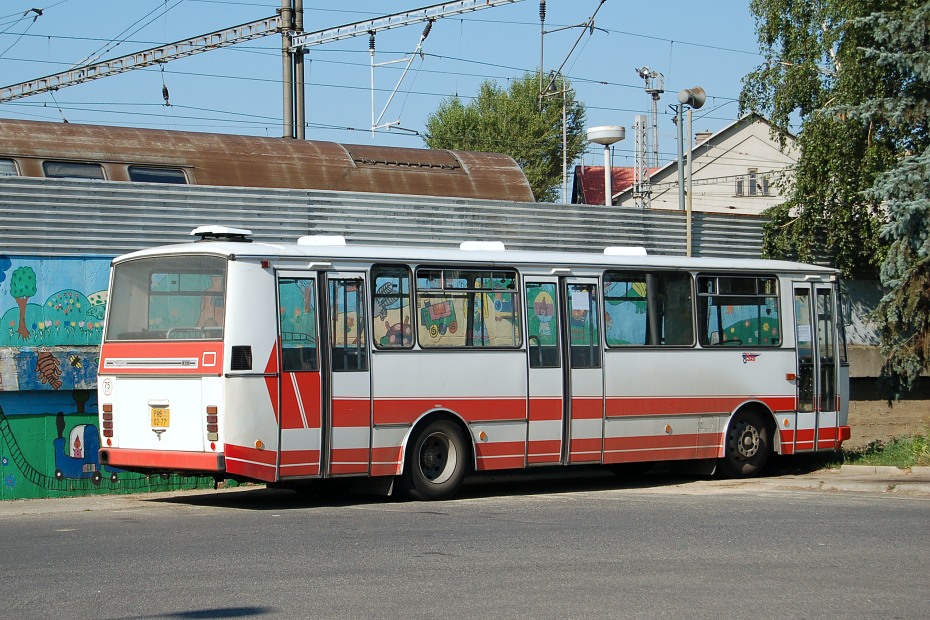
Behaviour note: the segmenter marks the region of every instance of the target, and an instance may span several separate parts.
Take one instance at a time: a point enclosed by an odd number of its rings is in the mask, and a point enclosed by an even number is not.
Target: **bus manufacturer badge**
[[[746,364],[751,362],[755,362],[760,355],[759,353],[742,353],[742,360],[745,365]]]

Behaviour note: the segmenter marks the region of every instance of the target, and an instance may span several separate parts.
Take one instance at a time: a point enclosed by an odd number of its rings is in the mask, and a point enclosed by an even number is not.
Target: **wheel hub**
[[[758,430],[753,425],[746,425],[742,427],[737,444],[739,455],[747,459],[752,457],[758,452],[761,441]]]

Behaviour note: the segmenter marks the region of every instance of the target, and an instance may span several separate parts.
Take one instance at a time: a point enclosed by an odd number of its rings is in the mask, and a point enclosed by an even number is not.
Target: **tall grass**
[[[887,465],[903,468],[909,468],[917,466],[930,466],[930,433],[925,426],[921,432],[906,436],[897,437],[887,441],[874,441],[862,448],[843,451],[843,463],[857,465],[870,465],[874,466]]]

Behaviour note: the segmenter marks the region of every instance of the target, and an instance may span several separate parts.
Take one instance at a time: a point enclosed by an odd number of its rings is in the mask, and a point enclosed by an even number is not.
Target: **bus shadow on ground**
[[[569,493],[631,489],[653,489],[684,484],[693,481],[706,480],[710,477],[678,471],[665,465],[641,474],[617,474],[604,467],[541,468],[536,470],[470,475],[465,481],[461,489],[451,501],[513,496],[550,495]],[[313,486],[297,490],[245,485],[237,489],[219,493],[206,492],[190,495],[154,498],[145,501],[240,510],[276,511],[405,502],[396,493],[392,496],[370,493],[363,489],[331,488],[317,488]]]

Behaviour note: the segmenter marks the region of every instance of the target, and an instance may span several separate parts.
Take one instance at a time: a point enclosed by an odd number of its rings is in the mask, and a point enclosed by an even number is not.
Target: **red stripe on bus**
[[[277,479],[276,463],[277,459],[277,451],[259,450],[231,444],[227,444],[225,448],[227,473],[238,475],[261,481],[272,482]]]
[[[723,437],[722,433],[688,433],[682,434],[624,437],[606,437],[604,447],[605,451],[617,451],[685,447],[702,447],[711,446],[716,447],[720,445]]]
[[[561,397],[531,397],[529,400],[529,417],[530,421],[546,421],[561,420],[563,416],[563,401]]]
[[[333,413],[332,426],[337,427],[364,427],[366,428],[371,426],[371,404],[368,398],[360,399],[338,398],[334,398],[332,403]]]
[[[796,430],[796,442],[812,443],[815,437],[814,429],[803,428]]]
[[[291,465],[281,467],[281,477],[298,477],[317,476],[320,472],[320,464],[315,464]]]
[[[281,452],[280,466],[300,464],[319,464],[320,460],[320,450],[286,450]]]
[[[127,449],[123,448],[105,448],[100,450],[98,456],[100,463],[109,467],[132,468],[144,468],[156,470],[218,472],[223,470],[222,464],[222,455],[215,453],[176,451]]]
[[[477,463],[477,471],[487,471],[507,469],[522,469],[526,465],[524,457],[521,455],[516,456],[496,457],[493,458],[479,457]]]
[[[298,372],[296,373],[283,373],[280,378],[281,384],[281,402],[282,428],[287,429],[321,428],[321,395],[320,374],[313,372]]]
[[[393,446],[389,447],[380,447],[372,449],[372,462],[400,462],[402,455],[402,450],[400,446]]]
[[[561,448],[562,443],[561,440],[535,440],[529,442],[528,453],[532,455],[540,455],[553,454],[557,455],[557,458],[560,458]]]
[[[368,448],[333,448],[331,452],[332,456],[332,462],[347,463],[364,463],[366,471],[370,456],[370,452]]]
[[[232,458],[242,460],[254,461],[261,464],[274,467],[277,462],[277,452],[270,450],[261,450],[227,443],[225,447],[225,452],[227,459]]]
[[[571,439],[570,446],[569,462],[573,463],[586,462],[600,462],[603,443],[601,438],[586,438],[582,439]]]
[[[744,396],[714,396],[710,397],[608,397],[606,407],[607,417],[675,415],[718,414],[730,413],[748,400],[757,400],[763,402],[773,411],[793,411],[796,403],[795,398],[786,396],[767,396],[748,398]]]
[[[571,399],[571,417],[574,419],[603,419],[603,400],[599,397],[575,397]]]
[[[100,357],[99,374],[106,375],[223,375],[223,343],[216,341],[175,341],[155,340],[157,341],[143,341],[109,342],[102,345]],[[179,359],[195,359],[196,363],[190,366],[177,364]],[[108,367],[108,363],[118,360],[120,365]]]
[[[656,449],[639,450],[634,452],[605,452],[604,463],[609,464],[618,463],[648,461],[683,460],[702,458],[715,458],[719,457],[718,449],[711,447],[696,448],[692,447],[684,448]]]
[[[561,462],[561,454],[531,454],[527,456],[527,462],[530,464],[557,464]]]
[[[480,443],[476,444],[476,453],[480,457],[520,455],[522,457],[526,450],[526,444],[523,442],[497,442],[493,443]]]
[[[345,463],[333,462],[330,466],[330,472],[337,475],[346,474],[369,474],[369,467],[367,463],[357,464],[359,463]]]
[[[266,365],[264,371],[265,374],[276,374],[278,371],[278,357],[279,343],[276,341],[271,350],[268,361],[267,360]]]
[[[377,464],[372,464],[370,474],[372,476],[392,476],[401,474],[401,468],[400,463],[381,463]]]
[[[526,420],[526,399],[521,397],[515,398],[478,398],[472,399],[432,397],[417,399],[377,399],[374,403],[374,424],[411,424],[425,412],[433,410],[446,410],[453,411],[469,422],[515,420]]]

